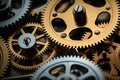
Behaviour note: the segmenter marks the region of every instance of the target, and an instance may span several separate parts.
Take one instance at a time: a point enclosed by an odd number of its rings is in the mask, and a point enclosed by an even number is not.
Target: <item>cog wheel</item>
[[[4,40],[0,37],[0,77],[4,77],[5,73],[5,70],[6,72],[10,61],[10,56],[8,48]]]
[[[31,6],[31,0],[26,0],[28,1],[24,0],[1,0],[0,7],[0,15],[3,15],[1,16],[0,17],[0,27],[5,27],[6,25],[6,27],[10,25],[12,25],[21,20],[22,18],[23,20],[23,18],[28,12]]]
[[[82,57],[70,56],[63,56],[65,57],[55,58],[47,63],[37,70],[36,71],[34,74],[33,78],[30,79],[32,80],[104,80],[104,77],[101,71],[97,65],[96,65],[92,62]]]
[[[44,10],[42,20],[43,26],[48,37],[54,42],[64,47],[73,48],[84,48],[93,46],[100,43],[106,39],[110,37],[117,28],[119,23],[119,12],[120,4],[117,2],[120,0],[104,0],[97,2],[94,4],[90,4],[89,2],[93,3],[93,1],[91,0],[51,0],[48,4],[46,8]]]
[[[52,45],[44,52],[44,53],[39,56],[39,57],[28,60],[21,60],[14,57],[12,58],[11,62],[14,68],[19,71],[19,70],[22,71],[31,71],[36,69],[51,59],[56,55],[56,46]]]
[[[115,49],[115,53],[113,57],[114,63],[117,69],[120,71],[120,61],[119,63],[120,59],[120,44],[118,43],[113,42],[112,44],[115,48],[114,51]]]
[[[9,48],[12,53],[12,55],[13,55],[17,58],[22,59],[26,59],[35,58],[39,56],[40,55],[45,52],[49,45],[49,41],[44,32],[42,26],[37,23],[28,23],[26,24],[19,29],[12,35],[10,37],[8,42]]]
[[[115,53],[114,48],[111,46],[103,46],[105,47],[101,46],[103,47],[100,46],[97,51],[94,51],[96,52],[92,54],[94,55],[93,58],[94,62],[100,66],[103,71],[103,72],[105,76],[108,80],[119,80],[120,78],[119,72],[114,65],[113,57]]]

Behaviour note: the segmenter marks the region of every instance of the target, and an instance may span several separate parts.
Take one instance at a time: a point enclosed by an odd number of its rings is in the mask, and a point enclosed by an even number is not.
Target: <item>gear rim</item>
[[[55,68],[55,66],[59,66],[58,67],[63,64],[61,63],[62,61],[64,65],[65,63],[63,62],[71,62],[72,64],[74,61],[76,65],[77,63],[77,62],[87,66],[88,64],[90,68],[90,64],[91,66],[91,70],[92,68],[96,70],[94,71],[98,71],[96,72],[95,73],[100,72],[98,74],[100,75],[98,76],[96,75],[98,79],[103,80],[104,80],[104,77],[101,70],[96,66],[98,65],[96,65],[92,62],[82,57],[77,56],[79,57],[75,56],[65,56],[63,57],[59,57],[55,58],[52,60],[51,60],[44,65],[40,68],[37,70],[36,71],[34,74],[34,77],[30,79],[32,80],[36,80],[41,79],[40,77],[41,75],[41,78],[44,73],[44,71],[49,71],[49,67],[51,71],[51,68]],[[56,79],[58,78],[53,78]],[[74,79],[76,78],[71,78]],[[74,77],[73,75],[72,77]]]
[[[100,33],[100,37],[98,34],[97,37],[94,33],[93,39],[85,40],[84,42],[82,41],[77,41],[73,42],[75,41],[69,39],[68,37],[65,39],[60,37],[60,33],[54,32],[56,31],[52,28],[52,24],[48,22],[51,22],[51,19],[54,19],[54,17],[52,17],[52,14],[56,14],[57,15],[55,16],[60,15],[62,14],[57,14],[58,13],[54,11],[53,8],[54,8],[53,5],[55,6],[59,1],[56,0],[56,1],[51,0],[48,4],[46,8],[44,9],[43,16],[42,20],[43,26],[47,35],[51,40],[59,45],[64,46],[62,47],[77,48],[82,48],[94,46],[100,43],[111,36],[115,31],[117,28],[119,24],[119,5],[118,0],[115,0],[111,2],[111,1],[106,2],[109,3],[113,3],[115,4],[111,5],[114,10],[112,10],[118,14],[116,16],[113,12],[112,18],[113,16],[117,18],[115,19],[113,19],[112,22],[110,20],[110,24],[112,24],[112,30],[110,27],[108,31],[108,28],[106,32],[108,33],[102,34],[104,33]],[[108,25],[104,23],[102,24],[99,25]],[[115,24],[112,23],[114,20]],[[94,29],[92,35],[95,31],[95,30]],[[97,30],[96,28],[96,31],[100,30],[99,29]],[[65,31],[61,32],[61,35],[63,32]],[[97,38],[98,36],[100,38]],[[61,16],[57,16],[59,17]],[[49,16],[49,20],[48,18]],[[68,33],[67,35],[69,35]],[[67,40],[67,44],[66,42]]]
[[[17,13],[15,10],[14,14],[16,12],[16,14],[10,18],[2,21],[0,21],[0,27],[5,28],[3,27],[7,27],[16,23],[19,21],[21,21],[26,15],[29,11],[31,6],[31,0],[26,0],[28,1],[24,0],[21,0],[22,5],[20,6],[23,8],[19,8],[21,9],[17,11]]]
[[[8,47],[9,47],[12,54],[14,56],[19,59],[28,59],[35,58],[44,53],[49,46],[49,41],[45,34],[44,33],[43,29],[41,25],[37,23],[27,23],[24,25],[10,36],[8,42]],[[35,51],[38,51],[33,53],[37,53],[38,54],[34,54],[30,57],[31,56],[28,57],[24,55],[26,54],[23,55],[22,53],[24,53],[24,50],[26,51],[27,50],[28,52],[27,53],[30,51],[26,49],[27,48],[24,49],[24,48],[20,47],[18,42],[21,42],[17,40],[19,40],[19,37],[21,37],[21,35],[25,35],[29,34],[33,36],[33,34],[36,40],[35,44],[33,45],[35,46],[27,47],[28,48],[31,50],[32,47]],[[33,29],[33,31],[28,33],[28,32],[23,31],[25,30],[25,28],[29,29],[29,30]],[[18,48],[19,49],[20,49],[20,52],[21,54],[20,55],[18,50],[17,52],[17,48],[16,50],[14,46],[16,45]],[[41,34],[38,34],[38,30],[39,32]],[[40,47],[41,46],[41,48],[37,48]],[[23,52],[21,52],[22,50],[23,50]],[[16,38],[14,37],[17,36]],[[39,44],[41,45],[36,45]],[[18,34],[19,32],[19,36]],[[15,42],[15,45],[14,44]]]

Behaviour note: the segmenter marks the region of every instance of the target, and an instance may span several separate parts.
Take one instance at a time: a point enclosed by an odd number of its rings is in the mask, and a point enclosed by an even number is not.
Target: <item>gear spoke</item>
[[[14,9],[14,7],[11,11],[12,13],[16,15],[17,13],[15,12],[19,12],[19,9]]]
[[[25,34],[26,33],[22,27],[20,30],[22,33],[23,34]]]
[[[39,39],[45,36],[45,34],[41,34],[41,35],[36,36],[36,39]]]
[[[20,55],[22,51],[22,49],[21,48],[18,52],[17,51],[18,55]]]
[[[32,33],[34,35],[36,32],[38,28],[39,27],[35,27]]]
[[[36,41],[36,44],[39,45],[46,45],[46,43],[38,41]]]
[[[64,63],[65,69],[65,74],[70,74],[72,63],[70,62],[66,63]]]

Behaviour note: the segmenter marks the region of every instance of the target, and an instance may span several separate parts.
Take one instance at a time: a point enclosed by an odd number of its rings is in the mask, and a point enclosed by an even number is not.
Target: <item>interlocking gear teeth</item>
[[[5,74],[9,65],[10,61],[10,56],[8,47],[5,42],[3,38],[1,36],[0,38],[0,65],[1,63],[0,68],[0,77],[4,77]]]
[[[24,60],[16,59],[14,56],[11,60],[11,63],[15,69],[19,71],[19,70],[24,71],[32,71],[36,69],[47,62],[48,61],[52,59],[54,56],[55,58],[56,52],[56,46],[55,45],[51,45],[43,54],[36,58],[28,60]]]
[[[103,28],[101,28],[97,26],[93,28],[90,27],[91,23],[87,23],[86,22],[87,27],[82,29],[81,27],[79,30],[78,25],[74,24],[75,21],[74,21],[73,10],[71,9],[75,8],[72,6],[77,6],[74,4],[70,7],[73,7],[73,8],[69,8],[66,12],[62,13],[57,13],[54,8],[55,8],[57,4],[56,3],[60,2],[56,0],[56,1],[51,0],[50,2],[44,10],[43,15],[42,22],[46,33],[48,37],[49,38],[55,43],[64,47],[75,48],[80,48],[91,47],[97,45],[110,37],[115,31],[119,25],[119,23],[118,23],[120,18],[119,15],[120,9],[119,11],[120,5],[119,7],[116,1],[117,0],[110,1],[106,1],[106,5],[104,6],[110,6],[110,9],[108,11],[111,15],[110,21],[108,25],[104,24],[104,23],[102,24],[107,26],[105,27]],[[83,30],[87,30],[88,32],[92,33],[92,34],[89,39],[85,40],[79,40],[80,36],[81,38],[81,34],[79,32],[83,31]],[[63,31],[59,32],[59,27],[61,27],[56,25],[57,23],[60,24],[60,22],[62,26],[67,26],[62,28],[63,29],[65,29]],[[101,10],[96,13],[97,16],[102,10],[106,11],[106,9],[102,7],[101,6]],[[73,17],[69,17],[69,21],[67,15],[66,16],[61,15],[63,14],[65,15],[65,13],[69,13],[69,15],[73,16]],[[89,22],[89,16],[92,16],[86,13],[88,21]],[[80,1],[75,0],[75,4],[76,3],[80,3]],[[73,21],[73,24],[69,22],[70,19],[72,23]],[[89,8],[84,6],[84,8],[86,8],[88,10],[87,8]],[[58,32],[57,32],[56,28],[58,28]],[[111,3],[115,3],[113,4],[111,6]],[[94,25],[92,26],[95,26],[95,23],[93,23]],[[82,5],[81,4],[77,4],[77,5]],[[90,21],[94,21],[95,20],[90,20]],[[77,28],[73,28],[73,26],[75,27]],[[78,34],[80,34],[80,35],[78,35],[77,34],[78,31]],[[114,18],[111,17],[116,17]],[[110,26],[112,27],[107,27]],[[88,9],[90,10],[92,9]],[[69,26],[69,30],[68,28]],[[72,34],[72,38],[71,36]]]
[[[14,34],[9,37],[8,44],[11,52],[13,56],[14,56],[19,59],[30,59],[35,58],[44,53],[49,46],[50,43],[48,38],[47,38],[41,25],[37,23],[27,23],[24,25],[19,29],[15,32],[14,33]],[[27,28],[27,32],[26,30]]]
[[[90,68],[92,72],[92,70],[94,71],[93,74],[95,73],[94,78],[94,80],[101,79],[99,80],[104,80],[104,77],[100,68],[98,68],[98,66],[91,61],[89,61],[89,60],[82,57],[76,56],[65,56],[61,57],[62,56],[55,58],[49,61],[44,65],[37,69],[34,74],[33,78],[30,79],[33,80],[39,80],[43,78],[44,79],[48,78],[46,79],[57,80],[55,79],[61,80],[60,76],[62,77],[63,78],[71,77],[68,79],[75,80],[79,80],[82,75],[79,77],[79,75],[75,74],[76,73],[70,74],[75,71],[76,71],[76,70],[81,72],[82,74],[82,71],[78,68],[77,67],[77,66],[81,67],[79,66],[85,66],[83,67],[88,69],[89,72]],[[60,73],[63,73],[60,75],[59,76],[59,72],[60,67],[61,67],[62,67],[60,71],[63,71],[61,72]],[[54,75],[52,75],[53,73],[56,74],[58,73],[58,76]],[[45,76],[44,72],[47,74],[49,75]],[[55,71],[54,73],[54,69],[57,70],[58,70],[58,71]],[[71,76],[74,74],[74,75],[72,78]],[[90,77],[88,76],[86,77],[84,78],[86,78]],[[64,75],[69,74],[66,76]],[[86,66],[90,65],[89,66],[89,67]],[[74,69],[73,67],[74,65]],[[82,64],[83,63],[85,64]],[[97,75],[98,74],[100,75]],[[95,77],[96,76],[98,77]]]
[[[6,27],[11,26],[17,23],[23,19],[24,19],[27,14],[30,10],[31,6],[31,0],[26,1],[26,0],[18,0],[18,3],[20,1],[21,4],[20,9],[20,10],[14,12],[13,10],[14,13],[15,15],[9,18],[10,19],[2,20],[0,22],[0,28],[3,27],[3,28]],[[5,16],[3,15],[6,15],[1,13],[5,18]],[[14,1],[12,0],[7,0],[10,1]],[[13,3],[15,2],[10,2]],[[17,10],[16,7],[15,9]],[[13,9],[13,7],[11,8]],[[11,4],[10,3],[10,5],[11,5]],[[13,5],[12,4],[12,6],[13,6]],[[9,12],[8,11],[8,13],[9,13]],[[2,16],[1,15],[1,17],[2,17]]]
[[[118,70],[116,68],[114,65],[113,57],[115,53],[113,47],[112,46],[109,46],[109,48],[111,53],[107,52],[107,51],[104,51],[104,50],[100,53],[97,51],[93,53],[93,61],[100,66],[103,71],[106,78],[106,79],[108,79],[108,80],[119,80],[120,79]],[[105,47],[104,45],[103,47]],[[106,68],[106,66],[108,67]],[[107,49],[108,50],[108,48]],[[106,54],[104,55],[104,54]],[[109,68],[109,67],[111,67]],[[103,52],[104,51],[104,52]],[[106,56],[105,55],[106,55]]]

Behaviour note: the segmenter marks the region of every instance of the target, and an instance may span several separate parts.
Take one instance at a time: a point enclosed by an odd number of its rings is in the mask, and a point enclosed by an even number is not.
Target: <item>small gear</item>
[[[3,15],[1,16],[0,17],[0,27],[4,27],[9,26],[15,24],[15,23],[20,21],[22,18],[23,20],[23,18],[28,12],[31,6],[31,0],[26,0],[28,1],[24,0],[1,0],[0,7],[0,15]]]
[[[37,70],[36,71],[34,74],[33,78],[30,79],[32,80],[105,80],[104,76],[103,76],[102,72],[99,67],[92,62],[82,57],[70,56],[63,56],[65,57],[61,57],[55,58],[47,63]]]
[[[0,77],[4,77],[5,73],[7,70],[10,60],[10,56],[8,48],[4,40],[0,37]]]
[[[11,59],[11,62],[14,68],[19,71],[19,70],[22,71],[26,71],[24,72],[29,71],[31,71],[36,69],[51,59],[56,55],[56,46],[55,45],[51,45],[44,53],[39,56],[39,57],[27,60],[21,60],[14,57]]]
[[[99,46],[98,50],[93,52],[96,52],[92,54],[94,55],[93,58],[94,62],[100,66],[104,73],[105,77],[109,80],[119,80],[120,78],[119,71],[117,71],[116,67],[114,65],[113,57],[115,53],[114,48],[111,46],[107,46],[103,45],[105,46]]]
[[[113,57],[114,63],[118,70],[120,71],[120,44],[118,43],[113,42],[112,44],[115,48],[114,51],[115,49],[115,53]]]
[[[40,55],[44,52],[45,52],[49,45],[49,41],[44,32],[42,26],[37,23],[28,23],[26,24],[19,29],[15,32],[13,33],[15,34],[11,35],[8,41],[9,48],[12,54],[13,55],[17,58],[22,59],[26,59],[35,58]]]
[[[118,0],[105,0],[102,2],[97,2],[97,6],[96,4],[89,4],[87,1],[89,0],[51,0],[46,7],[43,12],[43,15],[42,20],[43,26],[48,37],[54,42],[64,47],[73,48],[84,48],[93,46],[100,43],[106,39],[108,39],[113,33],[117,28],[119,24],[119,16],[120,8]],[[93,1],[91,0],[88,2]]]

